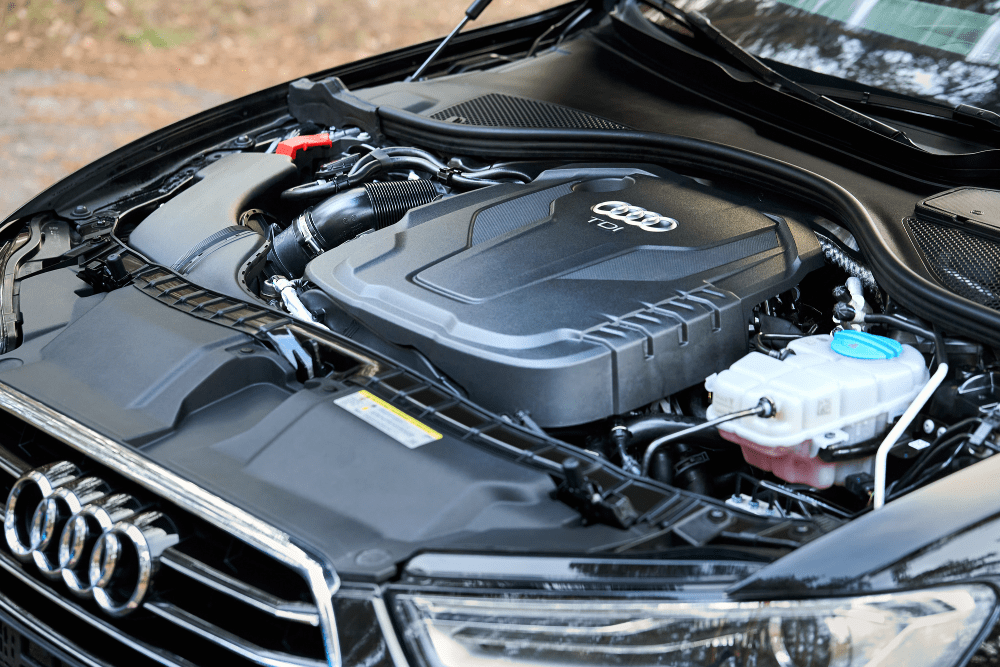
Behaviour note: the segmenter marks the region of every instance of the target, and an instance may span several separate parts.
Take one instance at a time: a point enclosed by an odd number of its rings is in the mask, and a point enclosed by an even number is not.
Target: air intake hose
[[[398,222],[410,209],[432,202],[440,196],[430,180],[408,180],[372,183],[340,193],[306,210],[283,231],[276,236],[269,258],[285,275],[294,277],[301,276],[308,261],[322,253],[366,231],[382,229]]]

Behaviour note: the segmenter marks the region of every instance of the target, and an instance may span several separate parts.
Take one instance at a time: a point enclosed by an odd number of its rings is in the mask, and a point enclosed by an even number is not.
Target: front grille
[[[118,493],[127,493],[147,505],[142,509],[161,512],[175,522],[180,542],[164,550],[149,593],[140,607],[121,619],[111,616],[91,598],[72,595],[62,580],[42,577],[34,563],[17,560],[6,541],[0,539],[0,611],[7,601],[88,654],[112,664],[143,665],[261,665],[315,667],[328,664],[320,613],[307,581],[292,568],[177,505],[173,504],[6,412],[0,411],[0,494],[7,498],[20,473],[57,461],[67,461],[77,466],[83,475],[99,477]]]
[[[624,130],[627,126],[575,109],[546,102],[492,93],[453,106],[432,115],[431,118],[442,121],[475,126],[521,128]]]
[[[955,294],[992,309],[1000,311],[1000,243],[959,229],[930,223],[914,218],[908,218],[905,222],[912,239],[921,253],[926,267],[939,282]]]

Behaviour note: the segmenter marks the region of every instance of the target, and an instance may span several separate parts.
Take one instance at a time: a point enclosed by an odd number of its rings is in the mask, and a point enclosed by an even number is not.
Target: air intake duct
[[[316,256],[366,231],[382,229],[396,223],[411,209],[431,202],[441,197],[430,180],[408,180],[372,183],[338,194],[306,210],[276,237],[269,258],[286,275],[293,277],[301,276],[307,263]]]

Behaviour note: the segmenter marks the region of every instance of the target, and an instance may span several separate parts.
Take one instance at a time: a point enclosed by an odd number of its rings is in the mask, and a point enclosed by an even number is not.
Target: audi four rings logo
[[[678,224],[677,220],[622,201],[607,201],[593,206],[591,210],[595,213],[611,219],[610,221],[593,218],[589,221],[604,229],[614,232],[618,232],[625,228],[617,222],[635,226],[644,231],[651,232],[663,232],[670,231],[676,228]]]
[[[149,591],[161,552],[179,541],[172,521],[158,511],[148,511],[133,497],[123,493],[114,493],[102,479],[82,475],[76,466],[67,462],[57,462],[28,471],[16,481],[8,497],[4,518],[5,538],[14,556],[24,562],[33,561],[42,575],[53,580],[62,579],[71,592],[81,597],[92,597],[102,609],[114,616],[124,616],[138,608]]]

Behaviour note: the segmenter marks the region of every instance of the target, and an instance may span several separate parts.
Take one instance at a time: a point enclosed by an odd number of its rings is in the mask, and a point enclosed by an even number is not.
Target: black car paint
[[[580,133],[506,132],[514,142],[505,146],[496,139],[505,133],[444,125],[399,109],[379,109],[383,130],[391,136],[420,138],[428,144],[487,155],[524,154],[526,144],[542,142],[548,156],[566,159],[600,158],[657,159],[706,171],[719,169],[722,155],[730,156],[729,174],[747,176],[759,168],[758,186],[784,186],[819,214],[839,217],[858,237],[880,280],[899,299],[958,332],[965,330],[992,342],[1000,339],[1000,319],[994,312],[959,301],[931,281],[899,223],[921,199],[970,174],[949,173],[930,184],[923,173],[903,173],[911,165],[879,166],[852,158],[840,148],[816,152],[815,140],[778,128],[746,109],[734,110],[709,102],[669,80],[667,73],[633,48],[644,41],[633,29],[614,21],[520,68],[515,78],[489,71],[466,74],[461,85],[549,101],[591,112],[635,128],[637,132]],[[729,591],[734,598],[759,599],[888,591],[960,581],[982,581],[1000,586],[1000,502],[994,485],[1000,462],[995,458],[962,471],[854,521],[759,570]],[[277,86],[171,126],[122,149],[71,176],[17,211],[6,225],[52,208],[65,213],[81,202],[95,210],[119,193],[156,180],[157,175],[236,132],[248,131],[279,119],[285,112],[286,86]],[[536,29],[567,9],[461,36],[445,63],[500,47],[516,51],[532,41]],[[412,68],[431,48],[426,44],[312,76],[315,81],[336,74],[356,90],[393,80]],[[49,334],[40,334],[39,342],[99,303],[100,298],[89,297],[85,306],[65,302],[68,311],[51,317]],[[371,99],[400,85],[386,83],[386,88],[361,90],[360,95]],[[93,424],[127,441],[108,421]],[[185,473],[196,476],[203,460],[195,457]],[[270,368],[264,361],[260,372],[279,376],[287,370]],[[300,499],[289,499],[287,511],[301,510]],[[247,341],[233,338],[218,345],[240,345]],[[108,378],[109,372],[95,367],[94,376]],[[37,397],[58,407],[55,396]],[[309,528],[320,533],[325,528],[320,521]],[[421,85],[433,95],[434,81]],[[787,206],[802,206],[790,199]]]

